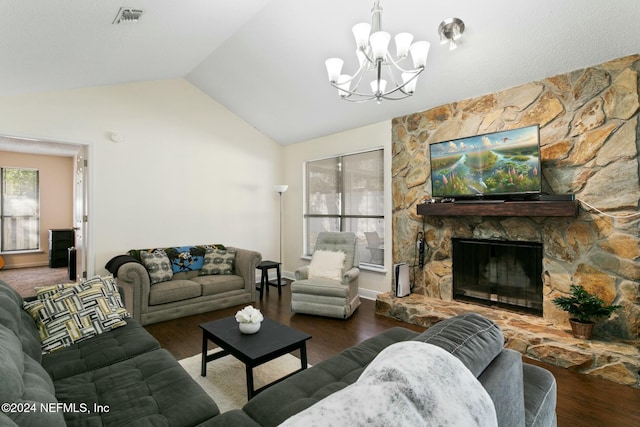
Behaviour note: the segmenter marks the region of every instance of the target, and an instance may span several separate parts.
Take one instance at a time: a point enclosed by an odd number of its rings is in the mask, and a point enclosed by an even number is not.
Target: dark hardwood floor
[[[558,386],[558,402],[557,407],[558,425],[562,427],[589,426],[616,427],[640,426],[640,390],[535,361],[527,360],[550,370],[556,378]],[[390,327],[402,326],[419,332],[425,328],[396,321],[387,317],[376,315],[373,301],[363,300],[361,306],[351,318],[344,320],[297,314],[293,315],[289,310],[290,294],[289,286],[284,286],[281,298],[275,288],[271,288],[269,295],[254,304],[265,316],[310,334],[313,338],[307,342],[309,363],[313,365]],[[197,354],[201,351],[202,335],[198,324],[232,315],[243,306],[239,306],[210,313],[197,315],[151,325],[145,327],[177,360]]]

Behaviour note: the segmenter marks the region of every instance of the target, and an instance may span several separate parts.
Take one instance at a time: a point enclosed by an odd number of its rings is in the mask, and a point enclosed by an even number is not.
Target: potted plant
[[[590,340],[594,324],[594,320],[598,318],[607,318],[616,310],[622,306],[618,305],[607,305],[603,300],[587,291],[581,285],[570,285],[571,296],[555,297],[552,302],[561,309],[569,313],[570,317],[570,322],[574,337]]]

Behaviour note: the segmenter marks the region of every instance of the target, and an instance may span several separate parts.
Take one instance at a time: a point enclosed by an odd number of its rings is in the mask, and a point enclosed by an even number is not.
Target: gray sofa
[[[0,425],[5,426],[169,426],[206,426],[219,414],[218,407],[180,365],[170,353],[160,348],[158,343],[135,319],[127,319],[125,325],[50,353],[42,354],[40,337],[34,320],[23,308],[23,298],[4,282],[0,281],[0,401],[3,405],[0,414]]]
[[[145,325],[256,301],[256,268],[262,257],[259,252],[227,246],[226,251],[235,253],[235,257],[232,274],[201,275],[200,265],[193,268],[186,268],[173,274],[171,280],[152,284],[148,270],[141,262],[139,253],[148,249],[130,250],[127,257],[107,268],[113,272],[119,285],[130,287],[133,291],[131,312],[134,318]],[[203,245],[180,248],[203,248]]]
[[[315,405],[322,405],[325,398],[356,383],[366,367],[378,356],[381,351],[395,343],[411,340],[426,342],[443,348],[458,358],[480,382],[489,395],[494,404],[499,426],[510,427],[524,426],[547,427],[556,425],[556,380],[548,370],[522,362],[521,354],[503,347],[504,339],[502,332],[495,323],[477,314],[464,314],[442,321],[422,333],[399,327],[390,329],[279,383],[257,395],[240,410],[225,412],[211,421],[216,426],[276,426]],[[325,408],[324,414],[332,415],[339,411],[334,407]],[[467,399],[467,390],[460,389],[458,399]],[[345,399],[344,411],[351,411],[353,404]],[[373,405],[366,408],[370,415],[377,411]],[[424,366],[429,370],[438,371],[438,366]],[[362,404],[365,408],[369,402],[365,396]],[[367,424],[363,418],[359,424]],[[389,406],[395,405],[390,398]]]

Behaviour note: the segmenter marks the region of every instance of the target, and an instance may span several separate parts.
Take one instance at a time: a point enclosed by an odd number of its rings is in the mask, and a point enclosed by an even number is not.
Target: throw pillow
[[[285,421],[281,426],[306,426],[317,425],[317,420],[322,420],[322,425],[361,426],[378,425],[476,427],[498,427],[495,407],[491,398],[480,382],[460,361],[445,350],[434,345],[413,341],[394,343],[383,350],[365,369],[356,382],[332,394]]]
[[[344,252],[338,251],[317,250],[313,253],[309,268],[309,278],[327,278],[335,280],[342,281],[344,260],[346,256]]]
[[[165,251],[161,249],[158,249],[151,252],[140,252],[141,260],[148,272],[150,277],[151,284],[153,284],[172,280],[173,276],[173,273],[169,259]]]
[[[37,324],[43,351],[50,352],[63,348],[126,324],[119,313],[110,306],[101,290],[96,286],[90,286],[85,288],[63,288],[61,292],[55,292],[29,302],[25,302],[23,307],[31,316]]]
[[[174,274],[179,272],[199,270],[202,268],[204,257],[204,251],[201,247],[195,246],[181,246],[183,247],[165,248],[164,250],[171,262],[172,270]]]
[[[41,300],[45,300],[58,293],[62,296],[67,296],[75,293],[79,293],[86,290],[94,289],[102,294],[112,311],[116,312],[122,319],[131,318],[130,314],[126,309],[123,302],[117,285],[112,275],[102,277],[96,276],[90,279],[86,279],[78,283],[61,284],[37,288],[36,298]]]
[[[235,258],[236,253],[232,251],[207,248],[204,257],[204,262],[200,274],[201,276],[206,275],[233,275]]]

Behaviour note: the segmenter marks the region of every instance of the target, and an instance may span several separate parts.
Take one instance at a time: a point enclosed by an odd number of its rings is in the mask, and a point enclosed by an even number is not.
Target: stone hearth
[[[463,313],[475,312],[493,320],[502,328],[505,338],[505,346],[521,353],[526,357],[580,372],[589,375],[597,376],[618,383],[640,388],[640,349],[637,344],[621,341],[582,340],[574,338],[569,327],[558,327],[539,317],[490,308],[462,302],[442,300],[414,294],[401,298],[394,297],[392,293],[379,294],[376,303],[376,313],[409,323],[429,327],[441,320]]]

